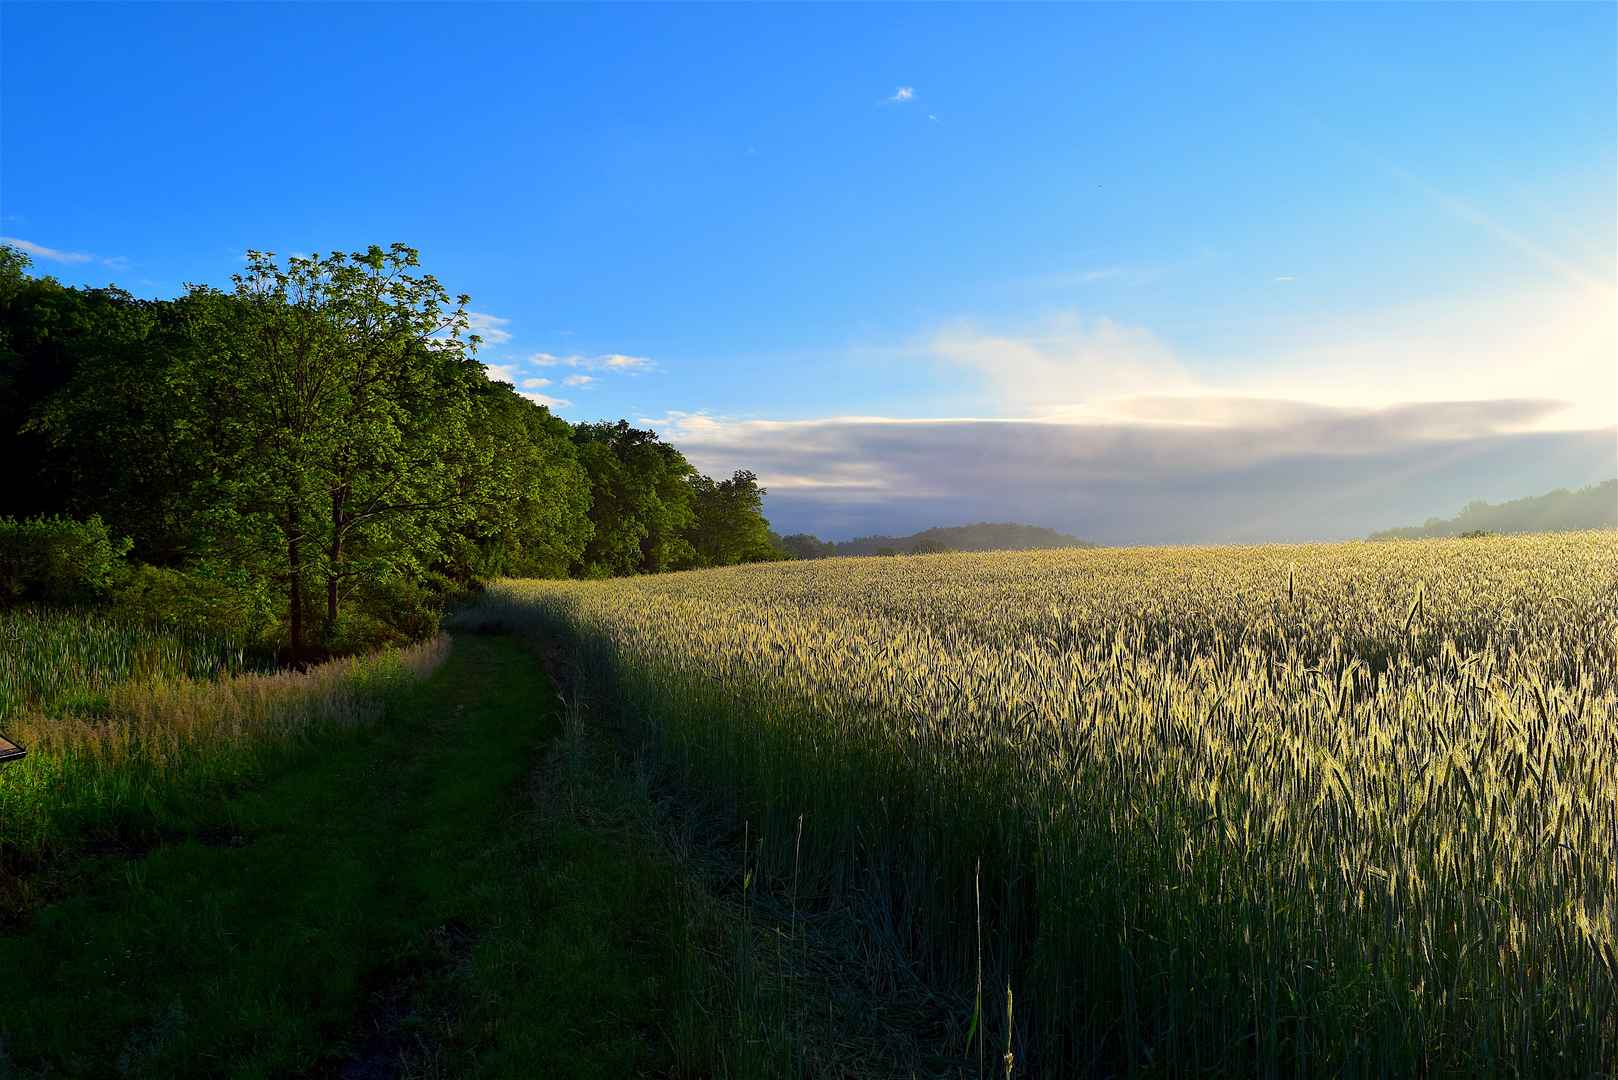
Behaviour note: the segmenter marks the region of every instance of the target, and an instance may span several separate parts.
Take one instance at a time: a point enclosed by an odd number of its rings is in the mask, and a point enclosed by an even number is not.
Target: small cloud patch
[[[113,269],[126,269],[130,263],[126,256],[104,257],[89,253],[70,251],[50,247],[23,239],[7,236],[0,236],[0,245],[10,246],[31,256],[48,261],[71,265],[91,263],[99,263]]]
[[[510,319],[479,312],[467,312],[470,332],[479,336],[485,345],[498,345],[511,341],[512,334],[505,327],[510,324]]]

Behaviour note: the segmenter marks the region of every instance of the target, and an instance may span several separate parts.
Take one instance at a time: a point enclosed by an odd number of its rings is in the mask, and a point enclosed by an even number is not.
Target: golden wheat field
[[[873,946],[897,950],[922,980],[987,1003],[1016,994],[1015,1018],[975,1005],[970,1031],[1052,1075],[1077,1070],[1155,1074],[1608,1075],[1618,1063],[1618,561],[1610,532],[1535,537],[1236,548],[1118,549],[824,560],[609,582],[504,582],[484,599],[478,619],[574,639],[597,690],[688,785],[731,801],[757,841],[759,873],[800,879],[806,907],[860,909]]]

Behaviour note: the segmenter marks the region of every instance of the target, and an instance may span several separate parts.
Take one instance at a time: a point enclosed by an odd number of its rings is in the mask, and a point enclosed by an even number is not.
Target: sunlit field
[[[1618,564],[1611,532],[1537,537],[1238,548],[1169,548],[825,560],[598,582],[506,582],[490,591],[471,620],[574,640],[589,693],[629,724],[651,759],[703,796],[728,801],[752,848],[742,861],[764,886],[789,882],[803,915],[855,908],[872,952],[894,952],[945,1001],[980,1002],[959,1019],[971,1056],[1013,1054],[1041,1075],[1123,1070],[1154,1075],[1609,1075],[1618,1065]]]
[[[362,727],[380,718],[389,695],[420,678],[440,661],[448,648],[446,639],[355,659],[336,661],[305,672],[256,671],[253,658],[232,642],[183,628],[143,624],[90,613],[19,610],[0,612],[0,731],[29,749],[27,758],[0,767],[0,875],[12,857],[27,860],[89,840],[131,842],[187,824],[187,815],[204,800],[248,779],[272,758],[325,733]]]

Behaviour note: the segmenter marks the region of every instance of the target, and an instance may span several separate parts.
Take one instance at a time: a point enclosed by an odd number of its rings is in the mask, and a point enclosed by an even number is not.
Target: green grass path
[[[658,902],[635,865],[564,829],[550,843],[534,836],[525,779],[558,725],[555,692],[533,656],[505,638],[461,637],[447,663],[371,732],[320,748],[258,788],[221,804],[219,830],[136,857],[99,857],[77,878],[81,887],[0,934],[0,1076],[396,1076],[401,1055],[418,1059],[410,1071],[457,1075],[542,1075],[547,1056],[563,1075],[587,1075],[601,1068],[640,1071],[650,1042],[632,1033],[656,1014],[659,980],[643,941],[611,932],[595,902],[622,908]]]

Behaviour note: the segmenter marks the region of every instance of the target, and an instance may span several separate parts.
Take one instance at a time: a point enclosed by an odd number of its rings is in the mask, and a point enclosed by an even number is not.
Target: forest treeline
[[[1458,515],[1450,519],[1429,518],[1423,525],[1395,528],[1372,534],[1371,540],[1408,539],[1463,536],[1496,533],[1529,533],[1618,528],[1618,478],[1576,490],[1558,489],[1542,495],[1526,497],[1495,504],[1480,499],[1468,503]]]
[[[699,474],[676,448],[625,421],[571,424],[486,375],[467,313],[468,296],[451,296],[406,246],[352,253],[287,259],[253,251],[229,290],[195,285],[174,299],[142,300],[118,288],[76,288],[32,273],[26,254],[0,246],[0,547],[0,603],[98,598],[146,614],[188,616],[301,657],[427,632],[446,596],[499,575],[604,577],[786,558],[762,514],[763,491],[750,471],[717,480]]]
[[[870,535],[845,541],[824,541],[810,534],[792,534],[781,538],[781,544],[792,557],[804,559],[846,556],[870,556],[956,552],[1007,551],[1096,546],[1087,541],[1049,528],[1024,524],[983,522],[959,526],[930,528],[907,536]]]

